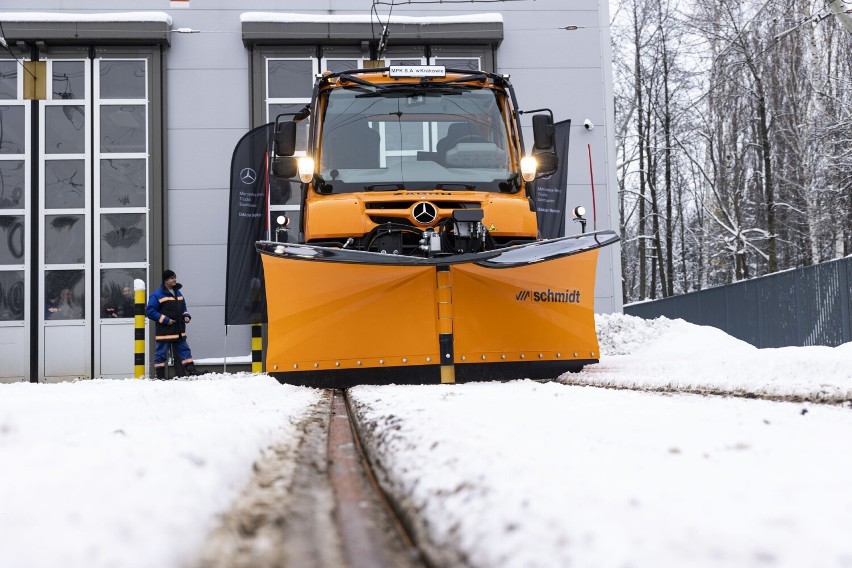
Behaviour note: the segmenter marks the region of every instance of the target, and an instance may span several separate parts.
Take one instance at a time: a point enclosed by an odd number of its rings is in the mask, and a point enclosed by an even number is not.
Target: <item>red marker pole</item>
[[[595,191],[593,171],[592,157],[590,144],[587,144],[588,153],[589,159],[590,179],[591,183],[592,199],[593,211],[593,230],[596,231],[597,230],[596,223],[596,206]]]

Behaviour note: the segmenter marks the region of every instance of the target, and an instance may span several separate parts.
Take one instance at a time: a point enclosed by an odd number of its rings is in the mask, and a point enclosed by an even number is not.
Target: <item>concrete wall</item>
[[[154,0],[32,0],[21,11],[97,13],[116,11],[161,11],[173,17],[173,30],[187,27],[201,32],[189,34],[173,33],[165,59],[167,204],[166,264],[177,272],[187,294],[193,317],[191,343],[196,358],[248,355],[250,351],[250,327],[232,327],[225,338],[224,313],[229,163],[235,142],[250,128],[250,100],[249,53],[242,43],[240,13],[274,11],[326,14],[369,15],[370,0],[325,0],[306,3],[293,0],[192,0],[185,2]],[[585,205],[591,225],[592,204],[589,169],[589,146],[593,159],[598,229],[618,229],[611,75],[607,1],[530,0],[526,2],[395,5],[393,15],[442,16],[500,12],[504,22],[504,38],[496,57],[498,72],[511,74],[521,109],[551,107],[557,121],[572,119],[567,206]],[[619,247],[613,246],[601,251],[596,292],[596,311],[606,312],[622,310]],[[527,118],[524,133],[529,147],[533,136]],[[595,122],[595,129],[587,132],[582,125],[587,118]],[[578,224],[567,220],[569,235],[579,231]],[[580,26],[576,31],[558,29],[570,25]],[[383,5],[379,15],[386,16],[388,7]]]

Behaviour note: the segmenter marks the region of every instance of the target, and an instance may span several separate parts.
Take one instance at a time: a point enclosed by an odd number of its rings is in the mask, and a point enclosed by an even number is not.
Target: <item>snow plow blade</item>
[[[611,230],[537,242],[486,252],[428,258],[391,255],[318,246],[261,241],[255,245],[262,258],[267,298],[268,320],[266,371],[281,382],[323,388],[342,388],[357,384],[418,384],[530,378],[554,378],[568,371],[579,371],[584,365],[598,362],[598,346],[594,318],[595,273],[599,248],[620,240]]]

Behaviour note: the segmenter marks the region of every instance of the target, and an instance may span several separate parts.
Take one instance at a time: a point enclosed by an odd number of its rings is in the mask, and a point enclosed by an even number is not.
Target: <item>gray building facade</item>
[[[378,4],[376,17],[368,0],[322,0],[306,5],[294,1],[160,0],[82,0],[71,6],[62,0],[32,0],[25,6],[4,5],[0,13],[0,147],[0,382],[133,376],[133,325],[125,294],[136,278],[145,281],[149,290],[159,285],[162,268],[172,268],[182,282],[193,318],[188,331],[195,359],[213,362],[250,355],[251,328],[224,325],[226,257],[231,152],[244,133],[308,102],[315,73],[359,67],[373,54],[386,24],[388,32],[384,61],[476,68],[511,75],[521,109],[551,108],[557,121],[572,119],[565,207],[567,234],[580,232],[569,216],[574,205],[584,205],[591,229],[595,212],[597,229],[618,229],[608,5],[606,1],[521,0],[496,3],[409,3],[393,6]],[[620,250],[616,245],[600,251],[595,305],[598,312],[621,311]],[[269,209],[297,215],[296,196],[274,197]],[[530,121],[524,120],[524,137],[529,150],[532,138]]]

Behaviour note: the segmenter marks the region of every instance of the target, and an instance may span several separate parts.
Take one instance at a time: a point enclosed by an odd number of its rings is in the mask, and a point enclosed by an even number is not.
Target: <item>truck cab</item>
[[[364,69],[319,76],[310,105],[292,117],[278,116],[275,129],[275,152],[271,169],[272,175],[284,179],[298,176],[303,184],[300,236],[305,244],[397,255],[430,257],[487,251],[535,241],[538,237],[535,208],[530,182],[557,169],[552,116],[534,114],[535,155],[524,157],[518,112],[507,76],[425,66]],[[296,124],[311,118],[307,156],[295,157]]]

